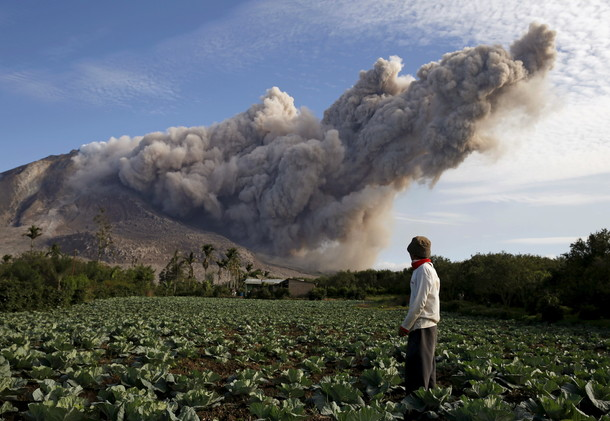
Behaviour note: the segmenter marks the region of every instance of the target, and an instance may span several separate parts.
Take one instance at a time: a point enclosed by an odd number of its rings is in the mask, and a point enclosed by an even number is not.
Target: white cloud
[[[491,1],[484,4],[468,0],[420,2],[412,1],[381,0],[373,3],[368,0],[297,0],[290,2],[279,0],[245,2],[235,8],[224,19],[205,23],[196,30],[178,35],[141,51],[118,51],[114,54],[87,60],[85,64],[67,63],[56,78],[40,77],[38,83],[54,84],[78,78],[85,67],[87,73],[97,69],[129,73],[130,85],[125,89],[103,85],[86,96],[99,95],[102,102],[107,96],[110,101],[128,96],[165,94],[168,89],[167,81],[173,78],[184,79],[195,77],[202,69],[213,68],[217,71],[231,67],[247,67],[254,62],[264,62],[267,55],[280,52],[310,60],[330,40],[345,48],[367,42],[396,47],[396,54],[400,54],[399,45],[421,46],[452,45],[456,49],[481,43],[501,43],[507,45],[526,31],[529,23],[535,20],[548,24],[558,32],[559,60],[552,77],[556,86],[585,102],[593,95],[610,91],[610,82],[606,65],[610,60],[610,31],[606,22],[610,21],[610,4],[604,0],[524,2],[517,0]],[[135,62],[148,71],[134,79]],[[86,73],[84,77],[96,80],[96,74]],[[155,28],[138,28],[144,31]]]
[[[557,245],[570,244],[576,241],[582,237],[574,236],[565,236],[563,237],[543,237],[521,238],[517,238],[504,241],[505,243],[516,244],[541,245]]]
[[[89,96],[91,102],[110,102],[126,104],[132,101],[145,97],[163,98],[169,100],[176,97],[175,93],[167,81],[159,79],[140,70],[136,70],[90,63],[85,63],[78,66],[79,79],[74,88]]]
[[[333,33],[358,38],[390,35],[392,40],[401,39],[412,44],[432,44],[440,38],[445,41],[452,39],[456,47],[486,43],[499,43],[507,45],[525,31],[530,22],[535,21],[547,24],[558,31],[559,60],[557,73],[578,83],[564,87],[568,89],[586,85],[607,87],[610,81],[599,80],[599,76],[607,74],[606,64],[610,58],[610,31],[607,23],[610,19],[610,4],[604,0],[582,0],[566,2],[555,0],[547,0],[543,2],[525,2],[518,0],[498,0],[481,3],[468,0],[423,2],[386,0],[376,2],[373,6],[369,0],[328,0],[308,3],[312,5],[308,9],[318,16],[318,21],[335,28]],[[266,3],[279,7],[277,0]],[[301,5],[292,9],[297,10]]]
[[[515,193],[516,194],[490,194],[466,196],[462,198],[445,201],[448,204],[461,204],[486,202],[495,203],[517,203],[535,206],[576,206],[589,205],[610,202],[610,194],[584,194],[565,192],[567,193],[549,194]]]
[[[48,75],[33,71],[5,72],[0,71],[0,85],[4,85],[5,89],[21,93],[21,94],[45,101],[55,101],[64,99],[66,96],[65,91],[49,79]]]
[[[442,212],[429,212],[422,215],[414,215],[398,212],[397,211],[394,215],[395,220],[399,221],[422,224],[441,225],[462,225],[470,219],[468,216],[458,213]]]
[[[451,183],[468,183],[485,182],[506,188],[516,185],[532,184],[555,180],[564,180],[579,177],[610,173],[610,120],[606,117],[610,106],[610,96],[591,98],[587,104],[566,104],[560,109],[555,110],[528,131],[520,130],[507,130],[499,135],[503,151],[499,156],[472,155],[460,168],[448,172],[443,178]]]
[[[405,262],[399,263],[384,261],[382,262],[377,262],[374,266],[373,268],[377,270],[382,270],[401,271],[406,268],[408,268],[411,266],[410,262]]]

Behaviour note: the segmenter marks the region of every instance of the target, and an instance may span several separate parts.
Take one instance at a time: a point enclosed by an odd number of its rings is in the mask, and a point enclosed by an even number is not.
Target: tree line
[[[468,302],[491,307],[518,308],[529,314],[539,314],[544,320],[553,321],[560,320],[566,313],[572,313],[583,319],[610,318],[610,233],[606,228],[572,244],[569,251],[557,258],[551,258],[525,254],[514,255],[505,252],[473,255],[469,259],[459,262],[453,262],[441,256],[433,256],[432,260],[441,279],[441,302],[444,310],[458,310]],[[361,298],[368,295],[388,294],[402,296],[405,300],[409,293],[410,268],[398,272],[387,270],[343,271],[319,278],[319,285],[314,293],[318,299],[325,296],[332,297]]]
[[[84,302],[94,299],[119,296],[156,295],[233,296],[243,289],[243,281],[248,277],[266,278],[270,272],[254,268],[252,263],[244,264],[237,249],[217,250],[213,244],[202,244],[199,253],[193,251],[183,252],[176,250],[166,265],[157,276],[151,266],[133,264],[128,269],[111,264],[116,252],[112,235],[112,226],[109,222],[104,209],[100,208],[94,220],[98,228],[95,234],[97,250],[95,260],[78,259],[76,249],[72,255],[63,252],[57,244],[53,244],[46,250],[35,250],[35,240],[44,234],[42,228],[32,224],[22,235],[30,240],[30,250],[18,256],[4,255],[0,264],[0,311],[42,310]],[[196,279],[195,266],[200,264],[203,270],[203,279]]]
[[[260,278],[268,277],[270,272],[255,268],[252,263],[244,263],[237,249],[217,250],[213,244],[203,244],[198,252],[175,250],[171,258],[157,276],[150,266],[132,264],[128,270],[112,264],[117,253],[112,232],[112,226],[104,208],[100,207],[93,220],[97,227],[95,234],[95,260],[89,261],[77,258],[78,250],[71,255],[65,254],[56,243],[44,251],[35,250],[35,240],[43,235],[42,227],[32,225],[22,234],[30,240],[30,250],[20,256],[4,255],[0,264],[0,311],[15,311],[45,309],[100,298],[134,295],[174,295],[231,296],[242,290],[244,280],[249,277]],[[203,280],[195,276],[195,266],[200,264],[203,271]]]
[[[247,276],[260,276],[266,274],[260,270],[252,270],[251,263],[241,268],[241,261],[237,249],[229,249],[224,253],[213,253],[213,246],[204,244],[204,258],[198,262],[196,255],[192,252],[183,254],[176,251],[166,266],[157,277],[153,268],[147,265],[136,265],[126,268],[96,260],[87,260],[79,258],[76,253],[72,255],[63,253],[58,245],[54,244],[46,250],[35,250],[34,247],[18,256],[4,255],[0,263],[0,312],[9,311],[43,310],[85,302],[95,299],[123,296],[167,295],[230,296],[241,288],[240,283]],[[194,276],[194,265],[200,262],[206,271],[211,268],[211,262],[218,265],[216,273],[206,273],[204,281]]]
[[[230,296],[242,291],[245,278],[266,278],[270,273],[253,268],[252,263],[244,264],[237,249],[218,250],[211,244],[203,244],[198,252],[175,252],[156,279],[155,272],[150,266],[134,265],[127,269],[101,262],[101,258],[111,256],[108,250],[113,245],[109,225],[103,221],[104,214],[100,211],[98,236],[100,248],[97,261],[86,261],[63,253],[56,244],[43,251],[35,251],[35,241],[43,232],[33,224],[23,235],[30,239],[30,250],[17,257],[5,255],[0,264],[0,311],[15,311],[50,308],[104,297],[134,295],[177,295]],[[606,228],[572,244],[569,251],[557,258],[551,258],[532,255],[501,253],[477,254],[464,261],[454,262],[440,256],[433,256],[432,260],[441,279],[441,302],[445,310],[457,310],[468,303],[491,307],[518,308],[529,314],[540,314],[544,320],[556,321],[569,311],[584,319],[610,318],[610,238],[610,233]],[[398,271],[368,269],[363,271],[342,271],[315,279],[318,286],[310,294],[311,299],[334,298],[363,299],[368,296],[381,295],[395,295],[406,303],[409,292],[410,269]],[[195,265],[201,265],[204,279],[198,279],[195,274]]]
[[[4,255],[0,264],[0,311],[42,310],[89,301],[93,299],[120,296],[144,295],[151,292],[155,275],[151,267],[140,265],[125,269],[108,265],[97,261],[86,261],[77,257],[63,254],[55,244],[46,251],[30,250],[18,256]]]

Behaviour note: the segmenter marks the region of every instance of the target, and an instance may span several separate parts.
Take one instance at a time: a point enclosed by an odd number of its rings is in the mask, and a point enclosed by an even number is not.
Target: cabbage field
[[[444,313],[439,329],[437,356],[438,387],[429,391],[420,390],[406,399],[402,386],[405,339],[397,336],[397,328],[407,309],[368,308],[362,301],[274,301],[181,297],[107,299],[50,312],[0,314],[0,420],[64,420],[374,420],[416,419],[465,420],[610,420],[610,331],[525,324],[516,322],[459,317]]]

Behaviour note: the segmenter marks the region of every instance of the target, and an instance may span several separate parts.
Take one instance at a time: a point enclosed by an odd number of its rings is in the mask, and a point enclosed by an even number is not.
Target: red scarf
[[[412,267],[414,270],[426,263],[431,262],[431,259],[425,258],[427,259],[423,259],[417,260],[412,262]]]

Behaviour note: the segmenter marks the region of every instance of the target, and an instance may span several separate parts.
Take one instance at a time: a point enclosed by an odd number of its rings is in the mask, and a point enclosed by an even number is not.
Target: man
[[[399,328],[399,334],[403,336],[408,335],[408,341],[406,355],[406,389],[407,395],[421,387],[428,389],[436,386],[436,368],[434,356],[437,339],[437,324],[440,320],[440,302],[439,298],[440,280],[430,260],[431,252],[431,243],[428,238],[421,236],[415,236],[407,248],[411,258],[413,270],[410,285],[411,290],[408,313]]]

